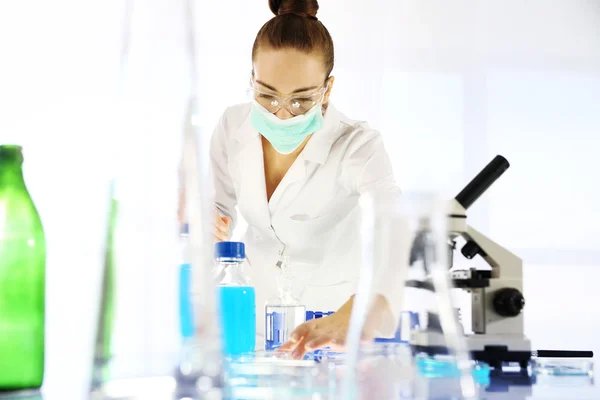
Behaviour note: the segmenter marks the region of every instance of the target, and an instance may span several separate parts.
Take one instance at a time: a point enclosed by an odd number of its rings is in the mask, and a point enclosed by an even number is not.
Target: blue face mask
[[[320,102],[306,113],[289,119],[283,120],[271,113],[258,103],[253,101],[251,113],[250,117],[252,126],[263,136],[269,141],[276,151],[282,154],[289,154],[296,150],[309,135],[320,129],[323,125],[323,121],[322,108]]]

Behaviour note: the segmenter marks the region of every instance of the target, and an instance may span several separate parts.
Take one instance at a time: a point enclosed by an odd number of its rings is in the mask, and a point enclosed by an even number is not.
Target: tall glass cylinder
[[[105,258],[95,346],[94,368],[91,389],[92,397],[100,399],[131,398],[219,398],[221,389],[221,351],[216,306],[216,296],[212,273],[212,243],[208,235],[208,187],[205,167],[208,152],[199,139],[197,102],[193,93],[188,93],[189,79],[182,79],[183,74],[163,78],[176,86],[186,80],[186,91],[175,93],[167,106],[155,98],[147,100],[135,92],[135,77],[127,73],[141,46],[135,40],[146,39],[136,30],[132,36],[133,46],[125,36],[121,76],[122,80],[120,119],[117,128],[121,140],[115,143],[119,159],[111,165],[114,172],[114,185],[108,200],[110,207],[106,221]],[[169,9],[180,17],[182,31],[170,38],[168,32],[159,32],[179,45],[185,44],[189,10],[187,1],[169,4]],[[135,7],[127,15],[136,22],[145,17],[144,8],[158,6],[135,1]],[[187,226],[185,265],[189,266],[182,283],[182,238],[180,234],[183,225]],[[179,130],[180,134],[165,142],[164,126],[171,132]],[[162,105],[152,113],[153,101]],[[124,32],[128,32],[130,21],[126,19]],[[183,57],[180,61],[183,70],[186,65]],[[130,23],[134,27],[142,24]]]

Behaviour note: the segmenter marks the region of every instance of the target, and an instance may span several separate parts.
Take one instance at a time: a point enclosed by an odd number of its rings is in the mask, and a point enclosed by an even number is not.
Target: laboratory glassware
[[[179,240],[181,261],[179,267],[179,306],[180,334],[184,340],[187,338],[192,337],[194,333],[193,310],[191,298],[191,271],[189,241],[189,228],[188,224],[181,224]]]
[[[283,260],[279,274],[277,278],[277,295],[269,299],[265,306],[265,350],[274,350],[278,348],[288,340],[290,335],[296,327],[305,322],[307,315],[306,308],[295,294],[294,287],[296,281],[292,265],[287,255]]]
[[[219,316],[221,324],[221,332],[223,351],[227,356],[235,356],[254,351],[256,342],[256,299],[255,290],[249,278],[245,273],[243,269],[245,257],[245,245],[240,242],[217,242],[214,247],[215,262],[217,271],[222,271],[222,278],[219,283]]]
[[[356,387],[358,369],[365,349],[360,340],[364,324],[367,319],[370,304],[375,294],[373,290],[382,279],[394,280],[397,284],[397,290],[387,296],[393,303],[391,309],[402,310],[406,294],[405,288],[408,276],[416,277],[422,292],[421,310],[409,310],[418,313],[419,319],[410,333],[409,345],[413,354],[430,356],[443,355],[446,362],[455,366],[459,373],[454,377],[459,383],[461,398],[473,398],[475,394],[475,385],[472,374],[473,367],[453,305],[450,289],[448,266],[448,249],[447,208],[446,203],[433,193],[371,193],[361,198],[363,263],[361,271],[361,281],[355,300],[347,345],[346,363],[347,369],[342,387],[345,398],[361,392]],[[403,360],[408,363],[416,364],[416,358]],[[415,393],[416,397],[427,396],[422,393]],[[422,387],[415,388],[422,391]]]
[[[216,286],[212,276],[212,245],[207,227],[210,222],[207,175],[205,169],[208,153],[199,143],[200,132],[197,125],[198,111],[194,91],[187,96],[187,110],[183,110],[182,141],[157,142],[158,136],[141,131],[136,124],[144,122],[133,118],[144,103],[136,96],[133,110],[121,109],[122,119],[114,129],[122,130],[122,140],[114,144],[119,159],[110,165],[115,169],[109,201],[103,269],[91,386],[92,398],[106,399],[121,398],[213,398],[220,395],[222,383],[220,338],[218,323]],[[183,222],[188,226],[187,244],[190,269],[189,288],[183,290],[191,305],[191,321],[182,340],[180,301],[183,292],[180,287],[181,243],[180,227]],[[129,28],[132,12],[132,1],[127,1],[120,80],[123,87],[128,66],[129,40]],[[172,5],[186,21],[180,25],[189,27],[192,2],[184,1]],[[177,170],[184,190],[177,192]],[[185,210],[179,216],[176,202],[180,200]],[[149,7],[143,3],[136,3],[136,7]],[[144,18],[144,13],[136,13],[136,18]],[[143,115],[147,119],[153,119],[154,115]]]
[[[0,391],[41,387],[44,375],[45,325],[45,292],[46,246],[44,231],[40,216],[26,186],[22,167],[24,160],[22,148],[16,145],[0,145],[0,355]]]
[[[111,190],[108,217],[101,296],[99,308],[92,386],[92,398],[111,399],[126,396],[140,397],[146,394],[198,398],[220,393],[222,384],[221,365],[221,349],[218,323],[216,286],[212,274],[212,245],[209,236],[203,175],[200,171],[199,153],[194,130],[186,130],[184,145],[183,166],[186,188],[186,214],[189,220],[189,235],[181,235],[179,222],[176,216],[176,195],[169,198],[173,200],[172,207],[163,207],[161,203],[148,204],[146,192],[129,180],[140,176],[123,174],[114,180]],[[189,270],[189,287],[183,289],[180,284],[182,238],[186,241]],[[186,298],[185,304],[187,321],[181,318],[181,296]],[[186,331],[182,340],[182,321]]]

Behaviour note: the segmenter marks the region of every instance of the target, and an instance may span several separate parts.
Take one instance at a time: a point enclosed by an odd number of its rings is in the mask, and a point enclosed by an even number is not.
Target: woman
[[[284,256],[289,257],[302,301],[309,310],[338,310],[329,317],[307,322],[296,329],[283,347],[298,359],[308,350],[326,346],[339,347],[344,345],[360,263],[359,196],[371,191],[397,192],[389,159],[380,135],[365,124],[351,120],[336,109],[329,100],[333,87],[334,46],[329,32],[317,18],[317,0],[270,0],[269,5],[275,16],[260,29],[253,46],[251,88],[254,98],[253,103],[234,106],[224,112],[213,135],[211,145],[211,161],[214,181],[216,214],[214,232],[216,240],[227,240],[236,224],[236,205],[249,226],[244,239],[250,264],[249,273],[257,292],[257,335],[264,333],[264,304],[276,291],[276,276]],[[394,277],[387,275],[376,282],[376,294],[364,334],[368,339],[377,335],[393,335],[398,315]]]

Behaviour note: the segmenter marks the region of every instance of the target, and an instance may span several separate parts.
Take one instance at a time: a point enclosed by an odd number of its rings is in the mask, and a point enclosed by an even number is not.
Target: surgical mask
[[[320,129],[323,125],[322,104],[318,103],[312,108],[304,114],[283,120],[271,113],[254,100],[253,103],[250,117],[252,126],[269,141],[276,151],[282,154],[289,154],[296,150],[309,135]]]

